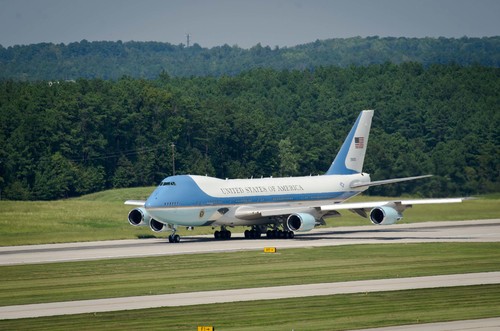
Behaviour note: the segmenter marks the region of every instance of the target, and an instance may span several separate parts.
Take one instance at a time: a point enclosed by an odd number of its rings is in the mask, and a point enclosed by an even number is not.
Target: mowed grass
[[[168,236],[169,232],[161,233],[154,233],[147,227],[132,227],[127,220],[128,212],[134,207],[122,204],[125,200],[132,199],[146,200],[155,187],[110,190],[89,195],[76,199],[70,199],[54,201],[0,201],[0,246],[54,243],[102,240],[128,239],[150,237],[154,236],[164,238]],[[500,196],[490,196],[485,198],[466,201],[460,204],[433,205],[417,206],[406,211],[402,223],[410,222],[500,218]],[[327,219],[327,226],[368,225],[369,221],[346,210],[341,216]],[[214,230],[210,227],[202,227],[189,232],[184,228],[179,228],[180,235],[212,234]],[[355,198],[351,201],[384,200],[389,200],[394,198],[372,197],[364,196]],[[231,230],[235,233],[243,232],[246,228],[240,227]]]
[[[146,199],[154,188],[142,188],[113,190],[92,194],[81,198],[52,201],[0,201],[0,246],[72,242],[137,238],[143,236],[150,236],[153,232],[146,227],[132,227],[127,220],[128,213],[133,207],[124,205],[124,201],[128,199]]]
[[[38,318],[14,320],[0,320],[0,329],[5,330],[191,330],[196,330],[198,326],[214,326],[217,331],[228,330],[250,331],[271,330],[345,330],[365,328],[484,318],[500,316],[500,285],[482,285],[476,286],[400,291],[312,297],[305,298],[242,302],[181,307],[162,308]]]
[[[74,262],[33,265],[5,266],[0,267],[2,278],[0,285],[0,306],[88,299],[231,289],[361,280],[494,271],[500,271],[500,243],[428,243],[423,244],[365,245],[341,246],[281,250],[275,254],[265,254],[260,251],[237,252],[104,260],[100,261]]]

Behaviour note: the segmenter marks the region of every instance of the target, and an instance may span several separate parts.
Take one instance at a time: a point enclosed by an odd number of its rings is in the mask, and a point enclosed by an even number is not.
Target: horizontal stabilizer
[[[349,186],[352,188],[368,187],[375,186],[383,185],[401,182],[414,180],[431,177],[434,175],[421,175],[423,176],[418,176],[401,178],[397,178],[385,180],[366,182],[353,183]]]

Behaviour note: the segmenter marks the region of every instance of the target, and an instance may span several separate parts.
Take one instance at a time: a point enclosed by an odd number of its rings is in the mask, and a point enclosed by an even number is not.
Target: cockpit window
[[[163,182],[162,181],[161,186],[174,186],[177,184],[174,182],[165,182],[167,181]]]

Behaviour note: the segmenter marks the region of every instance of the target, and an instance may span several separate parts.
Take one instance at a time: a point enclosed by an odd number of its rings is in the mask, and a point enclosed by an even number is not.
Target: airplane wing
[[[405,209],[410,208],[414,205],[425,204],[435,204],[460,203],[466,198],[445,198],[441,199],[425,199],[403,200],[378,201],[368,202],[344,203],[340,203],[329,205],[320,206],[321,211],[328,211],[349,210],[357,212],[358,211],[365,211],[365,212],[377,207],[389,206],[395,209],[400,212],[404,211]]]
[[[446,198],[442,199],[419,199],[376,201],[365,202],[345,203],[337,203],[329,205],[309,205],[295,206],[287,205],[271,207],[265,207],[241,206],[236,210],[235,215],[237,218],[249,220],[264,217],[272,217],[287,216],[294,213],[315,209],[319,213],[325,215],[331,212],[335,212],[343,210],[348,210],[356,213],[364,217],[367,217],[367,213],[374,208],[386,206],[392,208],[401,213],[406,209],[412,207],[413,205],[428,204],[461,203],[466,198]]]
[[[128,200],[123,203],[126,205],[143,206],[144,206],[144,205],[146,201],[142,200]]]

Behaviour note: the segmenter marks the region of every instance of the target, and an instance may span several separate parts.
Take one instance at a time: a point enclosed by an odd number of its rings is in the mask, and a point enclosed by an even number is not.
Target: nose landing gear
[[[176,235],[177,227],[178,226],[174,226],[176,225],[172,226],[172,231],[173,233],[168,237],[169,243],[179,243],[181,238],[177,233]]]

